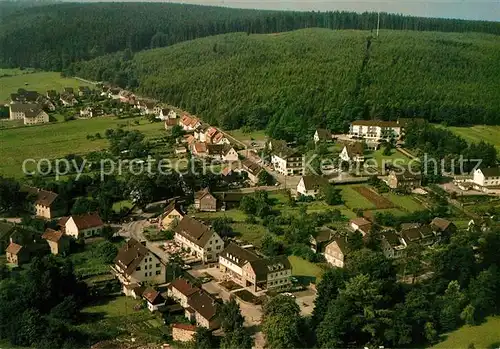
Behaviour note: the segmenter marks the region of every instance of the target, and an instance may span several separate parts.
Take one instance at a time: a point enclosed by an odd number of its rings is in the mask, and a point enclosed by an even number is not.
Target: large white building
[[[229,243],[229,244],[223,251],[219,256],[219,267],[221,271],[230,277],[235,281],[244,286],[245,286],[245,282],[243,278],[243,267],[247,262],[256,260],[261,258],[250,250],[242,247],[232,242]]]
[[[404,131],[404,125],[398,121],[391,121],[369,120],[359,120],[351,123],[350,128],[349,135],[352,137],[357,137],[369,140],[375,140],[373,141],[383,140],[387,140],[391,138],[400,139]]]
[[[123,292],[127,295],[131,295],[132,290],[139,285],[144,283],[151,284],[160,284],[165,282],[166,278],[166,267],[162,260],[145,246],[146,244],[131,238],[125,245],[121,247],[114,262],[115,264],[111,268],[113,273],[119,280],[123,286]]]
[[[25,125],[31,125],[45,123],[49,122],[49,116],[42,108],[39,104],[35,104],[27,103],[28,104],[20,103],[9,103],[10,119],[13,120],[23,120]]]
[[[297,186],[297,193],[304,196],[310,196],[315,198],[320,192],[321,188],[329,184],[327,179],[317,175],[306,175],[302,176]]]
[[[218,258],[224,247],[224,243],[221,237],[209,227],[198,221],[188,216],[184,216],[175,229],[174,240],[185,249],[189,251],[194,256],[198,258],[205,263],[218,261]]]
[[[101,234],[104,225],[98,213],[87,213],[89,214],[77,215],[73,215],[69,217],[65,217],[60,220],[58,224],[65,228],[63,228],[65,234],[72,237],[76,239],[80,237],[89,238],[87,237],[98,236]]]
[[[478,186],[483,187],[491,187],[500,186],[500,167],[492,167],[488,168],[484,168],[475,170],[473,174],[473,183]]]

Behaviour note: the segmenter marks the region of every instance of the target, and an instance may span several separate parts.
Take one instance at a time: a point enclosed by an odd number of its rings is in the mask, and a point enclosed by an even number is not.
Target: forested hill
[[[61,3],[43,6],[21,6],[22,2],[8,3],[0,2],[0,66],[28,66],[50,70],[60,70],[67,67],[71,62],[93,58],[105,54],[128,49],[135,51],[157,47],[162,47],[190,39],[232,32],[265,33],[281,32],[310,27],[323,27],[333,29],[353,29],[372,30],[377,24],[377,13],[358,14],[351,12],[301,12],[249,10],[162,3]],[[500,23],[494,22],[423,18],[388,14],[381,14],[381,27],[387,29],[456,32],[481,32],[500,35]]]
[[[400,31],[382,31],[380,37],[369,39],[370,32],[363,31],[316,29],[305,29],[281,34],[255,34],[235,33],[194,40],[163,48],[141,52],[134,55],[120,53],[77,64],[68,69],[67,73],[98,80],[111,81],[124,87],[131,86],[141,93],[184,108],[226,128],[235,128],[247,125],[253,128],[267,128],[271,136],[287,139],[306,137],[306,131],[321,125],[340,131],[351,119],[377,117],[387,119],[402,117],[422,117],[432,121],[460,125],[472,123],[500,124],[500,83],[500,41],[495,35]]]

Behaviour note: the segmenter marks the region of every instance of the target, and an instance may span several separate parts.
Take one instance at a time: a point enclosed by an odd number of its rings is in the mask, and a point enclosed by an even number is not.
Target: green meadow
[[[161,136],[165,133],[162,123],[151,123],[146,120],[138,118],[121,120],[114,117],[101,117],[84,120],[78,120],[25,127],[6,129],[0,130],[0,174],[5,176],[22,177],[22,164],[25,159],[33,159],[38,160],[43,158],[52,159],[59,158],[71,153],[81,155],[94,151],[107,149],[108,143],[106,139],[87,140],[87,135],[94,135],[99,132],[103,138],[105,130],[111,128],[117,128],[119,124],[127,125],[127,129],[135,129],[140,131],[150,138]],[[140,120],[139,125],[132,125],[134,120]]]
[[[7,102],[11,93],[15,93],[20,87],[29,90],[34,90],[42,94],[48,90],[53,89],[60,92],[65,87],[71,87],[75,88],[79,86],[90,86],[88,84],[73,78],[64,78],[57,72],[41,72],[20,74],[21,71],[14,69],[10,69],[6,70],[0,70],[0,80],[0,103],[4,103]],[[12,75],[10,76],[5,76],[1,77],[3,75]]]

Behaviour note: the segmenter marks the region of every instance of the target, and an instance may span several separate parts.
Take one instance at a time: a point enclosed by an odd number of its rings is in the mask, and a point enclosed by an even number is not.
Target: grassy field
[[[475,348],[479,349],[488,348],[498,348],[500,345],[500,316],[495,317],[489,317],[486,322],[478,326],[471,326],[467,325],[444,336],[446,339],[432,348],[436,349],[461,348],[467,348],[470,343],[474,344]]]
[[[113,339],[122,335],[138,337],[150,341],[155,342],[160,340],[166,328],[159,319],[158,319],[146,309],[134,310],[135,305],[141,303],[141,301],[123,296],[113,297],[103,300],[97,304],[84,308],[82,314],[88,319],[85,323],[78,325],[78,329],[87,334],[92,338],[106,338]]]
[[[16,92],[20,88],[24,88],[28,90],[34,90],[42,94],[48,90],[53,89],[60,92],[65,87],[89,86],[90,85],[72,78],[62,78],[58,72],[36,72],[38,73],[24,74],[19,74],[11,76],[1,77],[0,80],[0,103],[8,101],[10,94]],[[8,70],[12,73],[16,73],[16,70]]]
[[[313,281],[317,284],[321,279],[321,277],[324,271],[321,267],[315,264],[296,256],[289,256],[288,259],[292,266],[292,275],[299,278],[307,279]]]
[[[341,194],[346,206],[350,208],[371,209],[375,209],[375,205],[362,195],[352,188],[354,186],[348,185],[341,185],[336,188],[341,189]]]
[[[233,130],[229,132],[228,133],[235,138],[241,141],[251,141],[253,140],[258,141],[262,141],[267,139],[267,135],[266,135],[264,130],[261,130],[249,132],[245,132],[240,129],[236,130]]]
[[[13,68],[0,68],[0,78],[2,77],[15,76],[20,75],[33,73],[34,71],[33,69],[29,68],[25,69]]]
[[[101,139],[92,141],[87,139],[87,135],[93,135],[98,132],[104,135],[105,130],[109,128],[117,128],[119,124],[129,125],[126,129],[136,129],[151,137],[163,136],[165,132],[162,123],[151,123],[146,120],[140,119],[140,125],[132,125],[132,119],[120,119],[108,117],[103,117],[84,120],[77,120],[65,122],[2,130],[0,141],[0,174],[9,176],[22,177],[22,164],[25,159],[33,159],[38,160],[43,158],[52,159],[62,157],[70,153],[82,155],[92,151],[97,151],[107,148],[108,144],[107,140]]]
[[[263,237],[267,232],[267,228],[266,228],[260,224],[252,224],[246,223],[239,222],[231,224],[232,229],[238,234],[238,238],[242,240],[246,241],[258,247],[262,246],[261,245],[261,241]]]
[[[425,209],[424,207],[410,196],[406,195],[398,195],[394,193],[389,193],[384,195],[385,196],[392,202],[397,206],[406,211],[411,212],[420,211]]]
[[[121,200],[123,201],[115,202],[112,207],[113,211],[118,212],[123,208],[130,208],[134,205],[133,204],[130,200]]]
[[[500,136],[499,138],[500,130],[500,126],[493,126],[477,125],[470,127],[448,127],[449,130],[458,135],[462,137],[467,141],[476,143],[482,140],[492,144],[500,151]]]
[[[395,149],[392,149],[390,155],[383,155],[383,149],[380,149],[376,151],[367,152],[369,153],[365,157],[366,161],[372,162],[375,161],[377,165],[377,168],[383,168],[383,164],[389,164],[393,163],[401,165],[407,163],[410,159],[406,156]]]

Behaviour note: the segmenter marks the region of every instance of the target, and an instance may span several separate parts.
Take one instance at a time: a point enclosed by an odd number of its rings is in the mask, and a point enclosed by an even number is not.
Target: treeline
[[[229,32],[272,33],[288,31],[302,28],[319,27],[333,29],[351,29],[372,30],[377,24],[377,13],[331,12],[302,12],[250,10],[190,5],[147,3],[62,3],[43,6],[15,6],[11,3],[0,4],[0,12],[5,11],[8,15],[4,16],[0,25],[0,65],[13,67],[26,66],[51,70],[60,70],[66,67],[72,62],[88,59],[126,49],[137,51],[150,48],[167,46],[183,41]],[[482,32],[500,35],[500,23],[480,21],[415,17],[381,13],[381,29],[458,32]]]
[[[395,120],[399,117],[420,118],[452,125],[483,124],[500,124],[500,86],[495,79],[500,73],[500,42],[496,36],[483,34],[432,33],[401,31],[383,31],[379,38],[369,37],[370,33],[359,31],[334,31],[323,29],[305,29],[294,32],[266,35],[229,34],[200,39],[163,48],[134,54],[129,50],[71,66],[65,70],[65,74],[83,76],[91,79],[108,81],[180,107],[226,129],[233,129],[245,126],[252,129],[267,129],[268,135],[280,139],[306,141],[312,134],[315,127],[323,126],[340,133],[346,131],[350,120],[376,118]]]

